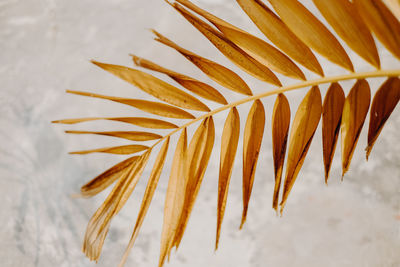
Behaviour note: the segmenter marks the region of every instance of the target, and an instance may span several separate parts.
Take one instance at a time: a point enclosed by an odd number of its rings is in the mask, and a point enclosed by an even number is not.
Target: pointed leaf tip
[[[218,192],[217,215],[217,226],[216,237],[215,250],[217,250],[219,242],[221,227],[225,211],[226,204],[229,187],[230,180],[233,168],[233,165],[237,150],[240,132],[240,121],[239,114],[235,106],[230,111],[226,120],[224,126],[221,139],[221,145],[220,166],[219,171]]]
[[[104,99],[131,106],[146,112],[153,114],[171,118],[186,119],[194,119],[195,117],[191,114],[179,108],[169,105],[162,103],[157,102],[138,99],[123,98],[119,97],[108,96],[87,92],[78,91],[74,91],[68,90],[68,93],[84,96],[92,97],[97,98]]]
[[[352,88],[349,93],[344,102],[341,125],[341,136],[342,158],[342,178],[348,170],[360,134],[367,114],[369,109],[370,103],[370,88],[368,82],[365,80],[358,80]]]
[[[255,100],[249,112],[246,122],[244,131],[243,144],[243,210],[241,223],[240,228],[242,228],[246,220],[249,202],[252,190],[256,168],[258,158],[263,136],[265,123],[265,112],[263,104],[260,100]]]
[[[325,183],[327,184],[328,179],[332,161],[335,151],[336,146],[341,123],[342,114],[345,97],[342,87],[337,83],[333,83],[329,88],[325,96],[323,105],[322,118],[322,132],[323,152],[323,156],[325,171]]]
[[[290,115],[291,113],[289,104],[287,99],[284,94],[279,94],[276,99],[273,110],[272,121],[272,132],[273,154],[274,163],[275,183],[273,195],[273,203],[272,207],[277,211],[278,207],[279,196],[280,190],[282,173],[286,151],[287,141],[290,122]]]
[[[375,94],[372,102],[370,114],[370,121],[368,133],[368,145],[366,149],[366,156],[367,160],[375,143],[383,128],[387,120],[398,103],[400,99],[400,79],[397,77],[393,77],[386,80],[378,90]]]
[[[101,153],[117,154],[122,155],[133,154],[147,149],[149,148],[148,146],[140,145],[125,145],[123,146],[109,147],[96,149],[79,151],[69,152],[71,154],[83,154],[96,153],[94,152]]]

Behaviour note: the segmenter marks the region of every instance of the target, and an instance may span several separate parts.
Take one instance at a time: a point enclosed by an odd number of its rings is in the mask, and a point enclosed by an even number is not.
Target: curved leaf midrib
[[[164,136],[152,145],[150,148],[151,149],[160,143],[167,138],[178,132],[183,129],[197,122],[220,112],[240,105],[245,103],[273,95],[312,86],[317,86],[323,84],[355,79],[375,78],[380,77],[395,77],[400,76],[400,69],[395,69],[391,70],[380,70],[368,72],[359,72],[342,75],[326,77],[321,78],[302,82],[291,85],[279,87],[278,89],[260,93],[255,95],[250,96],[245,98],[228,104],[217,108],[211,111],[193,119],[185,124],[175,129],[168,134]]]

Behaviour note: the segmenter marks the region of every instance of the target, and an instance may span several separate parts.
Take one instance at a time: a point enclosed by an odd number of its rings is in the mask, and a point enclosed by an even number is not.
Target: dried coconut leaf
[[[304,98],[300,104],[297,111],[292,126],[289,141],[289,146],[286,169],[286,175],[284,183],[283,194],[280,205],[281,207],[280,211],[282,212],[287,200],[289,194],[306,157],[308,150],[317,127],[321,116],[322,110],[321,95],[318,87],[314,85]]]
[[[133,191],[147,163],[151,150],[150,150],[141,156],[137,163],[130,167],[130,171],[125,174],[117,183],[107,198],[92,217],[88,224],[85,235],[83,247],[83,251],[89,259],[97,261],[100,256],[101,250],[112,219],[120,210],[126,202]]]
[[[367,25],[370,29],[387,49],[395,56],[400,59],[400,23],[396,18],[381,0],[353,0],[353,1],[362,17]]]
[[[136,163],[140,156],[133,156],[115,165],[102,173],[81,187],[81,196],[86,197],[91,197],[97,194],[105,189],[109,186],[115,181],[126,174],[129,170],[132,165]]]
[[[281,183],[282,172],[285,158],[287,143],[288,134],[290,123],[290,118],[291,114],[289,102],[288,101],[284,94],[279,94],[276,99],[273,110],[272,121],[272,133],[273,155],[274,163],[275,183],[273,197],[273,203],[272,207],[277,211],[278,207],[279,195]]]
[[[330,169],[333,157],[335,152],[339,131],[340,129],[343,107],[345,100],[345,96],[342,87],[337,83],[332,83],[327,92],[323,103],[322,120],[322,131],[323,153],[323,158],[325,170],[325,183],[327,183],[329,176]]]
[[[387,80],[378,90],[375,94],[372,102],[370,114],[370,121],[368,135],[368,145],[366,149],[366,155],[367,160],[374,144],[375,143],[387,120],[398,103],[400,99],[400,79],[397,77],[392,77]]]
[[[370,103],[370,88],[368,82],[365,80],[358,80],[354,86],[353,86],[345,100],[342,116],[341,127],[341,137],[342,159],[342,177],[347,172],[361,131],[367,114],[369,109]]]
[[[240,228],[242,228],[247,216],[248,207],[252,189],[256,167],[264,131],[265,121],[265,112],[263,104],[260,100],[255,100],[251,108],[247,118],[245,127],[244,131],[243,144],[243,210],[241,223]]]
[[[277,49],[261,39],[244,31],[198,7],[188,0],[177,0],[177,2],[185,6],[205,18],[222,32],[224,36],[241,48],[252,57],[272,70],[289,77],[302,80],[306,80],[306,79],[303,73],[291,59]]]
[[[217,224],[215,250],[217,250],[218,246],[222,223],[225,211],[226,204],[229,187],[230,180],[233,168],[233,165],[237,150],[238,143],[240,134],[240,121],[239,114],[235,106],[230,111],[226,120],[224,126],[221,139],[221,152],[219,173],[218,192]]]
[[[239,47],[233,43],[225,37],[220,33],[198,18],[181,6],[177,4],[171,5],[194,26],[223,54],[230,60],[239,67],[251,75],[258,79],[278,86],[282,85],[281,83],[274,73],[267,67],[259,62],[249,55]]]
[[[164,211],[164,215],[160,250],[159,267],[162,266],[173,245],[174,237],[178,229],[178,225],[184,202],[187,181],[186,170],[187,133],[186,128],[184,128],[178,141],[175,152],[171,169],[171,172],[166,194]]]
[[[187,183],[185,195],[185,200],[178,228],[174,238],[174,244],[177,249],[181,241],[197,196],[207,167],[213,147],[215,138],[215,130],[213,118],[209,117],[204,120],[195,133],[189,145],[187,152]]]
[[[226,88],[239,93],[247,95],[252,95],[251,89],[248,86],[236,73],[225,67],[215,62],[202,57],[179,46],[159,33],[154,30],[153,29],[153,33],[157,36],[156,40],[174,49],[180,53],[186,58],[200,69],[204,73],[213,80]]]
[[[176,107],[161,103],[157,102],[136,99],[124,98],[108,96],[92,93],[77,91],[67,90],[67,94],[68,93],[85,96],[98,98],[105,99],[124,104],[131,106],[146,112],[157,115],[171,118],[184,119],[194,119],[195,117],[191,114],[183,110]]]
[[[168,150],[169,145],[170,137],[168,137],[161,148],[159,153],[155,161],[155,165],[154,165],[147,184],[140,209],[134,228],[132,235],[119,265],[121,267],[124,265],[136,239],[145,217],[153,197],[156,188],[164,165]]]
[[[124,80],[136,86],[141,89],[145,92],[161,100],[173,105],[183,108],[200,111],[211,111],[208,107],[199,100],[191,95],[159,79],[147,73],[134,69],[123,66],[116,65],[103,63],[92,61],[92,63],[107,71]]]
[[[154,133],[137,131],[110,131],[106,132],[92,131],[83,131],[69,130],[64,132],[71,134],[92,134],[109,136],[114,137],[121,138],[133,141],[145,141],[158,139],[162,138],[162,136]]]
[[[355,5],[348,0],[336,0],[332,1],[320,0],[313,0],[314,3],[325,18],[334,29],[339,36],[345,41],[347,45],[368,62],[379,69],[380,67],[380,61],[377,49],[373,38],[369,30],[360,15]]]
[[[281,19],[272,12],[264,3],[259,0],[237,0],[237,2],[254,23],[268,39],[291,58],[310,70],[322,76],[324,75],[323,71],[318,61],[310,49],[283,23]]]
[[[70,154],[86,154],[98,152],[99,153],[104,153],[115,154],[124,155],[136,153],[145,150],[149,148],[148,146],[142,145],[124,145],[122,146],[110,147],[87,150],[70,152]]]
[[[297,36],[301,40],[307,45],[329,60],[348,70],[353,71],[354,69],[351,61],[346,52],[338,41],[320,21],[297,0],[269,0],[280,17],[284,22]]]
[[[117,117],[113,118],[95,117],[89,117],[91,118],[86,118],[68,119],[52,121],[52,123],[69,124],[75,124],[83,122],[101,120],[106,120],[117,121],[136,125],[142,127],[146,128],[161,129],[169,129],[178,128],[178,126],[169,122],[157,119],[138,117]]]
[[[225,105],[228,103],[221,93],[211,86],[207,84],[190,77],[173,71],[160,66],[148,60],[132,55],[131,55],[135,64],[138,66],[162,73],[167,75],[188,90],[206,99]]]

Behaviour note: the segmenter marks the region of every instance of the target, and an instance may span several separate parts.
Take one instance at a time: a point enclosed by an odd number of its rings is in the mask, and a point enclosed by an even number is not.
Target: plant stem
[[[201,120],[227,109],[238,106],[245,103],[273,95],[307,87],[312,86],[328,83],[354,79],[361,79],[368,78],[400,76],[400,70],[378,70],[371,72],[361,72],[344,75],[325,77],[318,79],[303,82],[287,86],[279,87],[278,89],[257,94],[226,105],[222,106],[196,118],[174,130],[169,133],[152,145],[151,148],[155,147],[158,144],[168,137],[179,131],[184,128],[189,126],[194,123]]]

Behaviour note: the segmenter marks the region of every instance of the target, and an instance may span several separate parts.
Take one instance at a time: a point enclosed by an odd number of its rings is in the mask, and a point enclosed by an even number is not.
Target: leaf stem
[[[314,86],[322,84],[355,79],[373,78],[380,77],[395,77],[400,76],[400,69],[398,70],[380,70],[369,72],[364,72],[352,73],[345,75],[333,76],[329,77],[325,77],[318,79],[306,81],[291,85],[279,87],[278,89],[261,93],[247,97],[238,101],[227,104],[211,111],[194,119],[187,123],[172,131],[168,134],[163,137],[153,144],[150,148],[154,147],[165,139],[184,128],[185,128],[196,122],[204,119],[215,114],[220,112],[240,105],[245,103],[273,95],[307,87]]]

